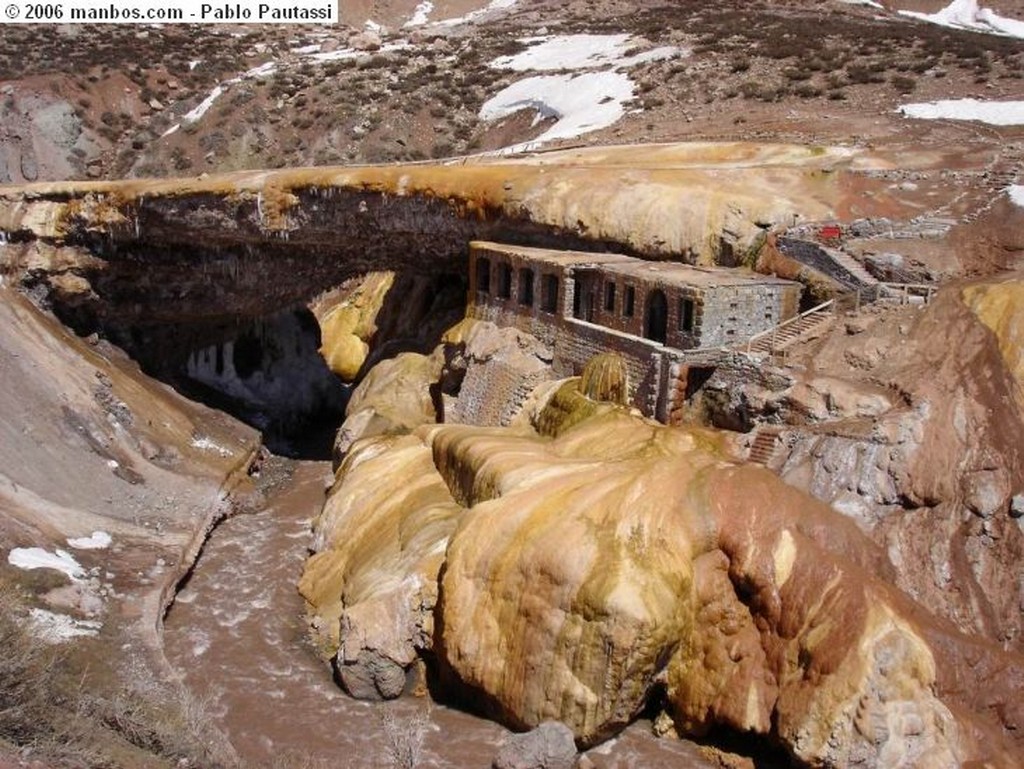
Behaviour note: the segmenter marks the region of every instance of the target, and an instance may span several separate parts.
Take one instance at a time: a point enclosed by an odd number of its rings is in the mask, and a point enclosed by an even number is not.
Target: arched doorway
[[[655,289],[648,296],[646,306],[645,337],[657,342],[664,344],[667,338],[668,303],[664,292],[659,289]]]

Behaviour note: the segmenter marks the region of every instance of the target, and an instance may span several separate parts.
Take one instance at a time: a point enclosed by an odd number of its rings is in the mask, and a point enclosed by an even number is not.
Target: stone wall
[[[666,375],[664,361],[681,359],[684,355],[654,342],[572,318],[561,318],[554,314],[542,313],[527,315],[513,301],[504,301],[487,296],[487,302],[472,298],[466,311],[469,317],[492,322],[500,326],[515,328],[536,337],[552,349],[554,371],[560,376],[579,375],[589,358],[604,352],[614,352],[623,357],[629,374],[631,403],[648,416],[658,416],[662,377]]]
[[[777,286],[766,285],[736,286],[719,286],[704,293],[704,304],[698,332],[702,347],[714,347],[729,346],[740,343],[760,333],[797,314],[800,292],[796,289],[781,289]],[[669,330],[676,328],[678,315],[672,315],[677,309],[670,303]]]

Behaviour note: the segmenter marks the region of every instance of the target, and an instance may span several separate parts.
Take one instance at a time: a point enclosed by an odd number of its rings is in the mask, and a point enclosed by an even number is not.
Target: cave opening
[[[228,413],[262,432],[264,445],[276,454],[297,459],[325,459],[330,457],[334,436],[343,419],[350,389],[330,371],[320,354],[320,329],[312,313],[305,306],[253,319],[215,334],[199,335],[168,373],[172,384],[188,397]]]
[[[303,305],[255,316],[227,319],[208,318],[187,323],[140,324],[104,329],[110,340],[125,349],[139,364],[145,373],[169,384],[186,397],[226,413],[260,431],[265,446],[275,454],[296,459],[329,460],[336,431],[343,420],[351,388],[331,372],[319,351],[321,343],[320,328],[312,312]]]

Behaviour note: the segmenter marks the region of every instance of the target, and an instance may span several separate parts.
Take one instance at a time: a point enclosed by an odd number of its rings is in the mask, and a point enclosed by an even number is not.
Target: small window
[[[626,317],[633,317],[635,310],[635,288],[632,286],[626,286],[624,293],[624,302],[623,315]]]
[[[558,299],[558,291],[559,281],[557,275],[547,274],[542,275],[542,310],[546,312],[553,313],[557,311]]]
[[[692,332],[694,325],[695,304],[692,299],[683,298],[679,300],[679,327],[682,332]]]
[[[498,274],[498,296],[503,299],[511,299],[512,275],[512,268],[507,264],[503,263],[499,265]]]
[[[519,270],[519,287],[518,296],[519,304],[526,306],[533,306],[534,300],[534,271],[525,267]]]
[[[604,311],[613,312],[615,308],[616,286],[614,282],[609,281],[605,283],[604,298]]]
[[[483,293],[490,293],[490,260],[486,258],[478,258],[476,265],[476,290]]]

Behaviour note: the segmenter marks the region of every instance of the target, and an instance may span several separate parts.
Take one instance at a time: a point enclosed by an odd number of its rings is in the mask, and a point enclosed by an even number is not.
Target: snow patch
[[[182,123],[193,123],[200,119],[210,108],[213,104],[224,92],[228,86],[250,79],[272,74],[277,68],[276,62],[271,61],[255,67],[236,77],[215,86],[208,96],[198,105],[183,116]],[[166,136],[174,132],[181,125],[179,124],[166,131],[162,136]]]
[[[317,43],[313,44],[291,48],[290,51],[295,54],[300,55],[305,55],[318,52],[321,50],[323,44]]]
[[[498,57],[489,64],[493,68],[517,71],[543,71],[593,69],[610,65],[620,68],[672,57],[681,52],[676,47],[662,47],[630,56],[625,54],[635,44],[629,34],[602,35],[584,34],[560,36],[547,36],[521,39],[520,42],[531,45],[526,50],[514,55]]]
[[[553,117],[558,121],[531,143],[508,148],[513,151],[533,144],[559,139],[571,138],[612,125],[624,114],[623,103],[633,98],[634,85],[627,75],[615,72],[598,72],[576,75],[545,75],[526,78],[510,85],[482,105],[479,115],[483,121],[494,121],[528,108],[535,109],[541,117]]]
[[[30,621],[35,635],[45,642],[52,643],[59,643],[74,637],[85,636],[95,636],[102,626],[102,622],[89,620],[78,620],[66,615],[52,612],[38,608],[32,608],[29,614]]]
[[[67,541],[68,545],[74,549],[87,550],[98,550],[108,548],[112,542],[112,538],[109,533],[101,530],[92,532],[90,537],[70,538]]]
[[[568,74],[535,76],[513,83],[486,102],[481,109],[480,118],[485,121],[497,120],[520,110],[531,108],[537,111],[535,123],[545,118],[555,118],[557,122],[534,141],[510,147],[506,151],[519,151],[547,141],[574,137],[612,125],[625,113],[624,103],[634,97],[634,83],[620,70],[646,62],[677,56],[682,52],[676,47],[662,47],[631,55],[626,55],[637,43],[629,34],[600,35],[575,34],[559,36],[545,36],[520,39],[530,47],[518,54],[499,57],[489,64],[493,68],[517,71],[596,70],[575,75]]]
[[[881,4],[872,0],[839,0],[843,3],[853,5],[861,5],[871,7],[877,9],[884,10],[884,6]]]
[[[1012,203],[1023,208],[1024,208],[1024,185],[1011,185],[1006,190]]]
[[[487,6],[460,17],[455,17],[436,22],[441,25],[452,26],[475,21],[481,17],[495,11],[508,9],[516,5],[517,0],[492,0]]]
[[[975,99],[960,99],[958,100],[942,100],[934,102],[906,104],[899,107],[898,111],[907,117],[919,119],[944,119],[976,121],[994,125],[1024,125],[1024,101],[983,101]]]
[[[202,102],[183,116],[183,122],[190,123],[199,120],[210,108],[217,99],[221,96],[224,91],[224,87],[218,84]]]
[[[977,0],[954,0],[948,6],[933,14],[910,11],[898,11],[902,15],[955,29],[963,29],[1024,39],[1024,22],[1000,16],[989,8],[979,8]]]
[[[359,51],[351,48],[347,48],[328,52],[313,54],[307,57],[317,61],[326,62],[354,58],[367,55],[365,51]],[[411,44],[406,41],[400,41],[398,42],[385,44],[379,49],[378,53],[384,53],[411,48]]]
[[[15,548],[10,551],[8,557],[8,563],[18,568],[29,570],[44,568],[53,569],[61,572],[74,582],[86,577],[86,572],[73,556],[63,549],[57,549],[53,554],[42,548],[34,547],[32,548]]]
[[[413,15],[409,21],[405,23],[404,27],[410,27],[421,26],[427,23],[429,18],[429,14],[434,10],[434,4],[429,0],[424,0],[415,7]]]

